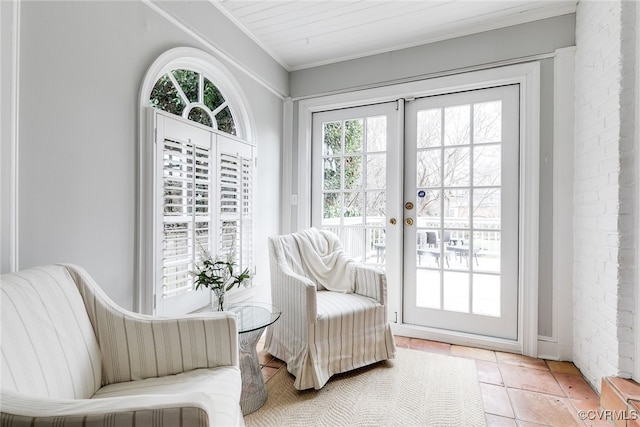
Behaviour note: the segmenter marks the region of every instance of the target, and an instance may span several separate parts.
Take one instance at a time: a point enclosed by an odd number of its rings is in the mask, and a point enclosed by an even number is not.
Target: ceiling
[[[308,0],[288,1],[266,0],[259,1],[241,0],[209,0],[285,68],[291,71],[404,48],[575,12],[577,0],[570,1],[482,0],[387,0],[383,1],[351,0],[318,1]]]

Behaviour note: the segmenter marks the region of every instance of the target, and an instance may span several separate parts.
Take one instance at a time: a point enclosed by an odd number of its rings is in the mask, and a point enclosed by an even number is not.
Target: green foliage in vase
[[[233,252],[229,253],[225,258],[217,256],[214,259],[208,251],[202,249],[202,254],[200,263],[196,266],[196,270],[191,273],[195,276],[195,285],[196,290],[204,287],[214,291],[219,291],[226,292],[248,280],[251,278],[250,270],[246,268],[238,274],[234,274],[237,265],[233,257]]]

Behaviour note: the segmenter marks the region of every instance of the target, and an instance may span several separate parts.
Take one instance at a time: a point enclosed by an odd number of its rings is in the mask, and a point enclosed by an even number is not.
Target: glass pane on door
[[[385,258],[385,247],[387,160],[387,116],[366,116],[322,123],[323,166],[322,185],[321,227],[330,230],[338,235],[347,253],[358,261],[383,267]]]
[[[396,101],[378,104],[313,113],[312,147],[312,226],[329,230],[337,234],[347,254],[356,260],[385,271],[389,285],[388,292],[388,307],[398,307],[401,282],[402,208],[401,176],[396,172],[401,169],[401,146],[397,143],[399,118]]]
[[[417,114],[417,135],[428,135],[428,143],[418,143],[415,169],[417,180],[417,233],[416,237],[417,267],[421,276],[437,273],[441,288],[435,292],[433,283],[419,286],[423,293],[425,287],[433,289],[431,294],[441,296],[437,305],[435,295],[424,299],[426,306],[446,310],[468,313],[479,311],[483,313],[500,313],[500,294],[487,283],[500,283],[499,276],[492,282],[487,274],[500,272],[500,246],[501,202],[500,193],[501,171],[501,129],[495,127],[495,123],[500,123],[501,100],[490,103],[466,104],[420,110]],[[476,270],[488,273],[483,275],[468,274]],[[474,291],[483,292],[484,297],[479,297]],[[482,305],[479,310],[474,309],[475,303]],[[418,297],[418,307],[422,303]],[[480,284],[475,286],[476,278]]]

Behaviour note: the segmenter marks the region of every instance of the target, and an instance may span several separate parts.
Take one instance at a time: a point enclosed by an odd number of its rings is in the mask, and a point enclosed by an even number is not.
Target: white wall
[[[495,30],[381,54],[292,72],[291,77],[291,97],[295,99],[333,91],[342,91],[396,80],[409,79],[441,72],[453,71],[468,67],[552,52],[561,47],[573,46],[575,18],[574,13],[561,16]]]
[[[112,298],[127,308],[133,308],[134,296],[137,182],[138,110],[137,102],[141,83],[147,69],[160,54],[173,47],[188,46],[200,48],[219,58],[221,52],[234,46],[234,40],[221,34],[193,37],[141,2],[21,2],[19,116],[20,120],[19,157],[19,248],[20,268],[55,262],[70,262],[84,266]],[[238,66],[220,57],[236,75],[252,104],[260,162],[257,183],[259,221],[257,238],[258,282],[266,283],[268,275],[266,236],[279,232],[279,174],[282,113],[282,100],[247,73],[238,72]],[[267,76],[287,75],[275,62],[268,63],[259,51],[252,52],[252,45],[239,43],[236,52],[242,61],[255,57]],[[225,24],[226,18],[214,14],[208,25]],[[248,62],[249,69],[258,65]]]
[[[557,292],[552,283],[553,243],[553,158],[554,136],[554,56],[555,50],[575,45],[575,14],[561,16],[411,48],[292,72],[291,77],[291,95],[295,101],[328,93],[353,91],[362,88],[383,86],[398,82],[418,80],[443,73],[455,73],[477,67],[538,55],[549,56],[540,60],[541,69],[540,118],[540,177],[539,292],[538,332],[542,339],[556,347],[557,316],[554,312],[554,296]],[[294,140],[292,174],[297,177],[298,171],[296,142]],[[298,181],[292,180],[290,193],[298,193]],[[555,348],[553,354],[544,354],[545,357],[562,358]],[[294,206],[291,216],[297,219],[297,212]],[[565,282],[557,286],[572,286]],[[570,324],[560,326],[571,329]],[[293,108],[294,114],[298,110],[297,105]],[[298,130],[294,129],[293,135],[298,135]]]
[[[187,26],[198,35],[207,40],[213,40],[219,52],[231,60],[243,65],[241,72],[248,73],[258,77],[265,85],[275,92],[281,95],[289,94],[289,73],[233,23],[225,17],[223,13],[210,1],[184,1],[180,0],[168,1],[155,1],[156,5]]]
[[[638,89],[635,80],[635,2],[579,2],[576,23],[576,105],[574,223],[574,362],[593,386],[599,389],[601,377],[611,375],[630,376],[633,371],[633,353],[638,334],[634,332],[634,289],[636,281],[635,251],[637,238],[636,159],[637,144],[634,140],[635,94]]]

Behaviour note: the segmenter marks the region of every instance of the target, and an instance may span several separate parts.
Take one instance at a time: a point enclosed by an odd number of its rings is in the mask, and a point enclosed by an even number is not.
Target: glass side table
[[[236,314],[239,336],[239,360],[242,382],[242,388],[240,404],[243,415],[251,414],[263,405],[267,397],[266,387],[262,375],[256,345],[266,327],[277,321],[281,314],[280,310],[272,305],[255,303],[256,304],[242,304],[230,305],[223,310],[232,312]]]

